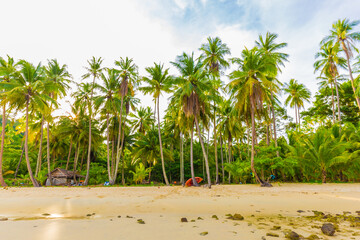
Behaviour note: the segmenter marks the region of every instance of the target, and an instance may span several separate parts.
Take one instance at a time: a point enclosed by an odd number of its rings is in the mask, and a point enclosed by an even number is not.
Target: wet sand
[[[322,239],[360,239],[360,227],[346,220],[337,222],[339,229],[333,237],[323,235],[320,228],[328,219],[314,219],[305,217],[314,215],[313,210],[324,212],[324,214],[345,214],[357,217],[356,211],[360,211],[360,184],[274,184],[274,188],[261,188],[257,185],[239,185],[213,186],[211,190],[206,188],[161,187],[51,187],[33,188],[14,188],[0,189],[0,233],[1,239],[55,239],[171,239],[263,239],[284,239],[286,231],[293,231],[305,237],[315,234]],[[245,220],[236,220],[228,219],[226,215],[236,213],[243,215]],[[270,233],[280,236],[278,237],[265,236]],[[183,217],[187,218],[188,222],[180,222]],[[138,219],[143,219],[145,224],[139,224]]]

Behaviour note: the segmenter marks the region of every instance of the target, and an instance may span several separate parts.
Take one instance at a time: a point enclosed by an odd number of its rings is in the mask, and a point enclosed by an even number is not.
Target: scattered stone
[[[270,230],[280,230],[281,228],[281,226],[278,226],[277,225],[273,226]]]
[[[357,213],[360,217],[360,211],[355,211],[355,213]]]
[[[189,222],[195,222],[195,220],[193,219]]]
[[[208,232],[201,232],[200,235],[203,236],[208,235]]]
[[[187,218],[183,217],[182,219],[181,217],[181,222],[188,222]]]
[[[297,233],[293,231],[290,231],[286,233],[285,236],[286,239],[295,240],[299,240],[300,238],[300,237]]]
[[[333,236],[335,232],[335,228],[333,224],[329,223],[325,223],[321,228],[321,230],[325,235],[329,236]]]
[[[277,237],[279,237],[279,235],[275,233],[273,233],[269,232],[271,233],[266,233],[266,236]]]
[[[96,213],[92,213],[93,217]]]
[[[225,215],[228,216],[227,219],[236,220],[244,220],[244,218],[241,214],[237,214],[237,213],[233,215],[229,214]]]
[[[197,220],[203,220],[203,218],[199,217],[198,216]]]
[[[142,219],[138,219],[137,222],[140,224],[145,224],[145,223]]]
[[[52,214],[46,213],[41,214],[44,216],[50,216]]]
[[[265,181],[262,183],[261,182],[261,187],[273,187],[269,182]]]
[[[134,218],[131,216],[127,215],[126,218]]]
[[[9,219],[5,217],[2,218],[0,218],[0,221],[7,221]]]
[[[301,210],[297,210],[298,213],[302,213],[306,211]]]
[[[318,235],[312,234],[310,236],[305,239],[312,240],[321,239],[317,236]]]
[[[218,219],[217,215],[212,215],[212,218],[216,219],[217,221]]]
[[[85,216],[89,217],[93,215],[92,214],[88,214]]]
[[[117,218],[121,218],[121,215],[118,215]]]
[[[345,215],[350,214],[352,213],[349,211],[343,211],[344,216]]]

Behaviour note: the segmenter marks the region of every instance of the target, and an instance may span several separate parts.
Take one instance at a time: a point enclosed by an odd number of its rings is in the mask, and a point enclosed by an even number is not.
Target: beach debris
[[[213,218],[217,220],[218,220],[220,219],[216,216],[218,215],[212,215],[212,219]]]
[[[301,210],[297,210],[298,213],[302,213],[306,211]]]
[[[262,236],[261,240],[266,240],[265,236]]]
[[[312,240],[321,239],[317,236],[318,235],[312,234],[310,236],[305,239]]]
[[[286,239],[295,240],[299,240],[300,238],[300,237],[296,232],[292,231],[289,231],[285,233],[285,237]]]
[[[41,214],[44,216],[50,216],[52,214],[46,213]]]
[[[236,220],[244,220],[244,218],[241,214],[235,213],[234,215],[228,214],[226,214],[227,218],[227,219]]]
[[[5,217],[2,217],[1,219],[0,217],[0,221],[7,221],[9,219]]]
[[[133,216],[131,216],[127,215],[126,218],[133,218]]]
[[[184,218],[181,218],[181,222],[188,222],[188,221],[186,217],[182,217]]]
[[[96,213],[92,213],[93,217]]]
[[[279,236],[278,234],[269,232],[270,233],[266,233],[266,236],[276,237],[280,237]]]
[[[201,232],[200,235],[203,236],[208,235],[208,232],[206,230],[205,232]]]
[[[360,211],[355,211],[355,213],[357,213],[360,217]]]
[[[145,223],[142,219],[138,219],[137,222],[140,224],[145,224]]]
[[[189,222],[195,222],[195,220],[193,219]]]
[[[199,217],[198,216],[197,220],[203,220],[203,218]]]
[[[90,217],[92,216],[92,214],[88,214],[85,216]]]
[[[335,232],[335,228],[333,224],[331,223],[326,223],[322,225],[321,230],[325,235],[329,236],[333,236]]]
[[[117,218],[121,218],[121,215],[118,215]]]
[[[281,226],[274,225],[270,230],[280,230],[281,228]]]
[[[349,211],[343,211],[344,216],[345,215],[350,214],[352,213]]]

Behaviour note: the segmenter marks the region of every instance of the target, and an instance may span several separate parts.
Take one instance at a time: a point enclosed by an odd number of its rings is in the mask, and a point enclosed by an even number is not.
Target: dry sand
[[[284,229],[292,230],[306,237],[314,233],[322,239],[360,239],[360,226],[350,227],[351,222],[343,221],[338,223],[340,231],[332,237],[324,236],[319,228],[327,220],[315,221],[304,217],[313,215],[313,210],[334,214],[342,214],[345,210],[349,215],[357,216],[356,211],[360,211],[360,184],[274,184],[274,188],[261,188],[257,185],[246,185],[214,186],[210,189],[201,187],[197,188],[169,187],[75,187],[12,188],[0,189],[0,217],[5,221],[0,221],[0,239],[35,239],[39,240],[76,239],[122,239],[126,240],[137,239],[255,239],[284,239]],[[245,219],[241,221],[230,220],[224,215],[236,213],[243,215]],[[279,237],[266,236],[267,233],[276,233]],[[184,223],[179,220],[185,216],[189,222]],[[270,230],[274,226],[281,226],[281,230]],[[142,219],[146,224],[139,224],[137,219]],[[199,234],[204,232],[209,232],[204,236]],[[299,210],[306,211],[301,213],[296,212]],[[217,215],[218,220],[211,216]]]

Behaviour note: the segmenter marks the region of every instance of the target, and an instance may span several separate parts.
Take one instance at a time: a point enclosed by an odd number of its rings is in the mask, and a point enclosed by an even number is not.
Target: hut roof
[[[74,174],[75,176],[76,177],[83,178],[85,177],[76,173],[76,172],[63,169],[59,168],[54,169],[50,174],[51,174],[51,177],[56,178],[74,178]],[[47,176],[49,175],[48,173]]]

